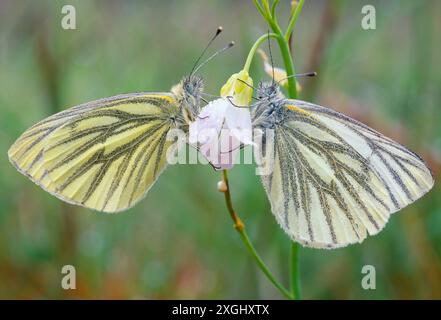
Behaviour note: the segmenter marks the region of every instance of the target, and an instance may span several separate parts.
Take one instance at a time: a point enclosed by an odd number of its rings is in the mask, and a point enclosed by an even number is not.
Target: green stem
[[[239,233],[241,238],[248,250],[252,255],[254,259],[263,273],[264,273],[269,280],[286,298],[291,300],[294,299],[293,295],[278,282],[269,270],[263,261],[260,257],[250,241],[247,234],[244,229],[240,232]]]
[[[284,36],[286,41],[288,42],[291,34],[299,16],[304,4],[304,0],[300,0],[296,7],[295,8],[294,12],[291,18]]]
[[[293,63],[289,46],[289,42],[285,39],[284,35],[280,27],[276,21],[272,19],[267,19],[267,21],[273,31],[277,36],[277,40],[281,53],[287,75],[288,79],[288,96],[292,99],[297,99],[297,94],[296,81],[294,77],[291,76],[295,74],[294,64]]]
[[[280,37],[279,36],[273,33],[268,33],[270,34],[265,34],[258,38],[255,42],[250,50],[245,63],[244,68],[245,71],[249,72],[249,69],[251,65],[253,58],[257,50],[262,43],[268,39],[268,37],[276,38]]]
[[[274,20],[276,20],[276,8],[280,0],[274,0],[274,1],[271,8],[271,15]]]
[[[278,37],[278,41],[281,52],[282,58],[285,66],[285,70],[287,74],[288,79],[288,94],[289,98],[294,99],[298,98],[297,97],[297,92],[296,79],[291,76],[295,75],[295,70],[290,51],[289,44],[288,42],[284,40],[283,36],[280,33],[280,37]]]
[[[264,10],[258,0],[253,0],[254,3],[257,9],[266,20],[268,18],[265,11]]]
[[[232,202],[227,171],[228,170],[222,170],[222,179],[225,184],[226,188],[223,192],[224,192],[225,200],[228,211],[234,223],[234,227],[239,234],[241,239],[261,270],[273,285],[280,291],[282,295],[289,299],[293,299],[293,295],[279,283],[258,254],[251,242],[245,230],[245,226],[234,209]]]
[[[302,298],[301,295],[300,272],[299,269],[299,249],[300,249],[298,244],[292,241],[291,246],[291,291],[294,299],[299,300]]]

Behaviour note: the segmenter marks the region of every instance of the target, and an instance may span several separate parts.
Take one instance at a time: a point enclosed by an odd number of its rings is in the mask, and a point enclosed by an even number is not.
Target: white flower
[[[234,166],[234,160],[242,144],[246,145],[253,144],[252,140],[251,121],[250,113],[248,108],[239,108],[234,106],[228,98],[221,98],[211,102],[206,106],[202,110],[195,121],[189,125],[189,143],[197,148],[217,170],[230,169]]]
[[[197,118],[189,127],[189,143],[197,148],[213,166],[217,170],[231,169],[234,165],[234,161],[237,154],[243,145],[252,145],[252,135],[251,118],[248,106],[251,102],[253,81],[246,70],[242,70],[232,75],[221,89],[221,98],[213,101],[203,108]]]

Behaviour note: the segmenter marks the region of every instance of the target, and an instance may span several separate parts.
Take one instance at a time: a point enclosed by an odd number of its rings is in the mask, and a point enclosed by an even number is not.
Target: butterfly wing
[[[8,153],[11,163],[22,173],[50,193],[67,202],[106,212],[117,212],[131,207],[143,197],[166,166],[166,152],[169,142],[165,139],[168,132],[181,117],[179,108],[173,96],[167,93],[138,93],[117,96],[83,104],[66,110],[43,120],[27,130],[11,147]]]
[[[280,120],[274,125],[274,143],[265,147],[271,148],[274,155],[274,165],[272,173],[261,178],[278,223],[295,240],[306,246],[318,248],[336,248],[363,241],[368,234],[373,235],[379,232],[387,222],[391,213],[395,212],[418,199],[432,188],[434,181],[430,170],[419,156],[398,143],[359,122],[333,110],[299,100],[286,100],[286,104],[281,108]]]

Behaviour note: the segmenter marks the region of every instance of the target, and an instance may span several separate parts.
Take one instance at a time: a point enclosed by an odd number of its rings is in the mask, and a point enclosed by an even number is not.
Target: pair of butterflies
[[[261,83],[257,91],[258,101],[251,108],[253,128],[262,129],[263,135],[269,129],[273,130],[275,139],[264,139],[263,149],[271,150],[274,157],[274,167],[271,174],[261,176],[274,215],[281,226],[292,239],[308,247],[321,248],[336,248],[363,241],[368,234],[374,235],[382,229],[392,213],[415,201],[431,189],[434,181],[430,170],[419,156],[398,143],[359,122],[333,110],[304,101],[285,99],[276,84]],[[8,153],[11,163],[22,173],[45,190],[66,202],[105,212],[117,212],[130,208],[142,199],[167,165],[166,152],[171,143],[166,137],[170,129],[179,128],[188,132],[189,124],[199,115],[203,84],[202,79],[193,74],[186,77],[168,93],[136,93],[120,95],[82,104],[48,117],[25,131],[12,146]]]

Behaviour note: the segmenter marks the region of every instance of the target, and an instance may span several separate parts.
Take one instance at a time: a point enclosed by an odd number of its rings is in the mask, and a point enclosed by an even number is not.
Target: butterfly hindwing
[[[272,210],[283,229],[295,240],[307,246],[323,248],[335,248],[362,241],[368,234],[372,235],[378,233],[388,221],[390,214],[413,202],[430,190],[434,182],[430,171],[421,158],[403,146],[355,120],[333,110],[299,100],[285,100],[274,126],[275,136],[273,147],[275,158],[273,172],[261,178],[271,204]]]
[[[117,96],[99,100],[74,107],[54,115],[38,123],[26,131],[9,150],[9,158],[16,168],[44,189],[65,201],[101,211],[116,212],[129,208],[142,198],[166,166],[166,152],[169,142],[165,139],[169,130],[182,120],[180,110],[173,96],[167,93],[137,93]]]

